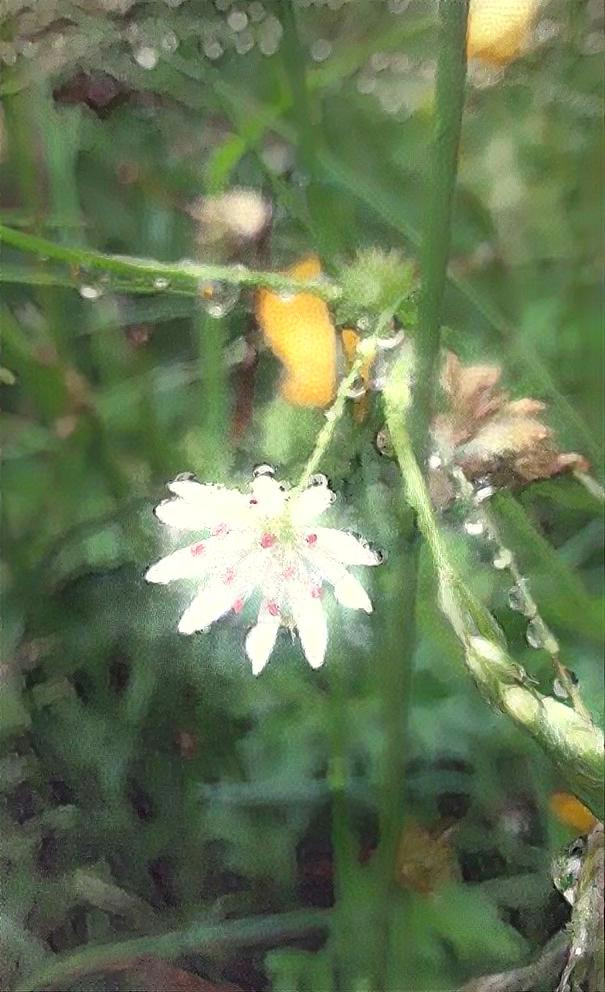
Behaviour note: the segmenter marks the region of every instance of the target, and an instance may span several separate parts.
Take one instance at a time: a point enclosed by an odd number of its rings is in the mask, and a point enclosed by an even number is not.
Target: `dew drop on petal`
[[[503,570],[509,568],[513,561],[513,555],[509,548],[500,547],[493,559],[493,566],[498,570]]]
[[[170,284],[168,279],[164,277],[158,277],[154,279],[153,284],[154,288],[159,290],[163,290],[168,288]]]
[[[261,476],[268,476],[272,477],[275,476],[275,469],[272,465],[265,463],[261,463],[253,468],[252,474],[255,479]]]
[[[443,463],[441,456],[437,453],[432,453],[428,459],[428,465],[430,469],[435,470],[441,468]]]

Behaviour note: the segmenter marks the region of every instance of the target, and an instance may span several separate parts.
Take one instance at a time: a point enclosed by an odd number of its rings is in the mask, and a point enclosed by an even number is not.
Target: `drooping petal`
[[[321,667],[325,659],[328,635],[326,616],[322,605],[321,598],[313,596],[309,588],[290,596],[290,609],[294,621],[296,625],[304,653],[311,667],[315,669]]]
[[[334,593],[335,597],[340,604],[351,609],[362,610],[367,613],[371,613],[373,609],[372,604],[366,591],[359,581],[351,574],[345,572],[344,576],[334,584]]]
[[[354,565],[375,566],[381,562],[382,556],[368,545],[351,534],[332,528],[318,527],[305,536],[305,543],[312,547],[315,543],[318,550],[345,565]],[[312,540],[315,535],[316,541]]]
[[[311,486],[289,500],[290,512],[291,519],[296,527],[303,526],[312,521],[325,512],[335,499],[335,495],[326,484]]]
[[[188,635],[206,628],[232,609],[237,598],[231,585],[221,580],[215,580],[196,595],[190,605],[181,617],[178,627],[179,632]]]
[[[261,611],[258,622],[248,633],[245,644],[246,652],[252,664],[253,675],[258,675],[265,666],[273,650],[281,622],[280,614],[273,615],[266,609]]]

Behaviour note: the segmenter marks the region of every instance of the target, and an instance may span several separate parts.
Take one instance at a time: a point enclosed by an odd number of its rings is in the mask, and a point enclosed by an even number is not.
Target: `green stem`
[[[122,970],[140,958],[149,955],[171,961],[186,953],[205,953],[211,949],[279,941],[301,935],[311,930],[324,930],[328,924],[329,912],[306,910],[271,916],[261,916],[238,920],[225,920],[218,923],[195,923],[184,929],[97,946],[88,946],[82,950],[60,956],[18,987],[16,992],[34,992],[38,990],[65,989],[72,986],[81,976],[106,971]]]
[[[440,531],[425,482],[418,464],[405,423],[405,404],[401,403],[401,390],[395,380],[385,388],[387,422],[393,446],[405,482],[407,498],[416,511],[419,528],[428,544],[438,578],[441,607],[463,645],[465,664],[485,699],[530,734],[560,770],[575,792],[600,819],[603,814],[603,734],[597,727],[570,708],[550,697],[544,697],[534,689],[523,667],[511,658],[494,632],[489,612],[470,595],[456,569]]]
[[[339,299],[341,294],[340,287],[324,279],[303,282],[275,272],[256,271],[239,265],[232,266],[191,263],[163,263],[150,259],[140,259],[106,254],[83,248],[65,246],[0,224],[0,240],[18,249],[84,269],[94,269],[132,280],[135,289],[141,289],[141,283],[148,292],[176,292],[197,295],[204,284],[217,282],[244,287],[265,287],[283,293],[311,292],[330,303]],[[162,280],[161,286],[153,284],[158,280]]]
[[[433,402],[438,353],[440,345],[441,315],[449,255],[453,196],[455,187],[466,74],[466,40],[468,0],[440,0],[439,11],[440,43],[436,82],[433,144],[429,167],[426,223],[421,249],[422,291],[420,302],[417,341],[417,384],[415,396],[414,435],[419,450],[426,443]]]

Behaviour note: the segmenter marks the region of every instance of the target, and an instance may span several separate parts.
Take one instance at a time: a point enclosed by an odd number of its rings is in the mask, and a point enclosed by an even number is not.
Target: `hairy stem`
[[[325,279],[303,282],[276,272],[256,271],[241,265],[211,265],[192,262],[164,263],[150,259],[143,259],[106,254],[80,247],[69,247],[0,224],[0,242],[44,258],[87,270],[94,269],[116,277],[120,281],[120,288],[128,291],[131,283],[134,291],[177,293],[197,296],[207,283],[210,297],[213,283],[224,283],[244,288],[263,286],[283,293],[310,292],[328,302],[337,300],[342,295],[339,287]]]
[[[557,766],[576,793],[600,820],[603,814],[604,767],[603,762],[603,734],[595,725],[567,706],[550,697],[543,696],[535,690],[522,666],[511,659],[501,641],[490,629],[490,613],[470,597],[450,555],[447,545],[440,532],[428,490],[414,452],[405,421],[406,397],[399,377],[394,373],[385,391],[387,421],[394,449],[405,482],[407,498],[416,511],[419,527],[429,547],[438,578],[441,607],[463,645],[465,663],[484,698],[529,733]]]

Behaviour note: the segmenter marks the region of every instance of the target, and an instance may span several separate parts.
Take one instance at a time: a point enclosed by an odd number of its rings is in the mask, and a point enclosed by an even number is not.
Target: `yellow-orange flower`
[[[534,17],[539,5],[539,0],[471,0],[469,11],[467,53],[469,58],[477,58],[486,63],[496,66],[506,65],[522,54],[531,33]]]
[[[287,297],[262,288],[257,294],[256,307],[257,319],[268,345],[284,366],[284,376],[280,390],[283,398],[293,405],[309,407],[326,407],[334,398],[336,386],[336,333],[327,305],[318,297],[306,292]],[[283,273],[301,282],[321,276],[321,262],[313,255],[301,260]]]
[[[596,819],[589,809],[585,806],[572,794],[565,792],[556,792],[551,795],[549,802],[550,808],[559,821],[583,834],[589,832],[596,824]]]

